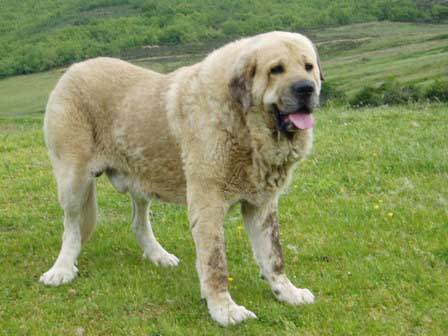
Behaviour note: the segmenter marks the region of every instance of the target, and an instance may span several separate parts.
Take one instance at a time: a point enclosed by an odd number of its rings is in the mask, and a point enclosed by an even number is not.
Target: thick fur
[[[223,222],[229,207],[241,201],[245,224],[262,277],[267,281],[278,299],[294,304],[311,303],[314,296],[306,289],[297,289],[284,274],[277,215],[277,199],[289,181],[297,163],[311,151],[313,130],[298,130],[289,138],[279,131],[269,106],[288,102],[288,87],[298,80],[306,79],[315,83],[318,95],[320,91],[321,77],[317,54],[311,42],[303,35],[281,32],[273,32],[237,41],[213,52],[200,63],[164,75],[138,67],[117,59],[97,58],[73,65],[62,77],[50,96],[45,114],[44,131],[49,154],[58,183],[59,199],[65,213],[63,241],[61,251],[53,267],[40,278],[43,283],[56,286],[71,281],[77,274],[76,261],[82,246],[94,229],[96,213],[95,177],[104,172],[118,191],[131,193],[133,201],[132,227],[145,256],[159,265],[176,266],[180,260],[163,249],[154,236],[148,217],[149,200],[153,198],[187,204],[190,224],[197,252],[197,267],[202,295],[207,301],[212,318],[222,325],[234,324],[256,315],[232,301],[227,289],[227,268],[224,243]],[[279,61],[285,66],[285,73],[273,77],[268,70]],[[311,72],[304,69],[305,62],[315,65]]]

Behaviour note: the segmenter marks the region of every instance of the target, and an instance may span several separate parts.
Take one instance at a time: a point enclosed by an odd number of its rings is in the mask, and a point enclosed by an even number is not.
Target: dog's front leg
[[[307,289],[301,289],[295,287],[284,273],[284,264],[282,250],[279,238],[279,228],[277,214],[277,200],[262,207],[257,207],[245,202],[242,205],[242,212],[244,219],[246,231],[248,232],[256,261],[259,266],[262,278],[269,283],[274,294],[278,300],[297,305],[314,302],[314,295]]]
[[[228,210],[228,206],[220,195],[210,190],[190,189],[188,192],[188,207],[189,219],[197,254],[197,261],[196,266],[200,280],[201,292],[202,297],[206,299],[209,311],[213,319],[223,326],[232,324],[236,324],[248,318],[256,318],[255,314],[248,310],[244,307],[236,304],[232,299],[228,291],[228,276],[225,252],[224,234],[223,225],[225,216]]]

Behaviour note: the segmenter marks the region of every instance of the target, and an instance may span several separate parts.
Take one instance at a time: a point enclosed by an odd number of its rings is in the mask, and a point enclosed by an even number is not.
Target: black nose
[[[315,90],[315,86],[313,82],[309,80],[305,80],[294,83],[291,88],[294,94],[301,97],[308,97],[312,95],[310,94],[313,94]]]

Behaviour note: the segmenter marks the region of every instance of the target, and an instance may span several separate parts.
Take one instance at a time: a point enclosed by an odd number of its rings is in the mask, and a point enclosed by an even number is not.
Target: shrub
[[[383,104],[390,105],[394,105],[410,103],[419,101],[422,95],[420,89],[414,85],[402,85],[396,82],[390,81],[392,82],[387,82],[382,86],[383,94]]]
[[[347,102],[347,97],[345,93],[341,90],[337,89],[331,82],[323,82],[321,90],[320,99],[320,101],[321,105],[325,105],[331,103],[338,103],[342,104]]]
[[[389,105],[393,105],[406,104],[420,101],[424,96],[420,88],[414,85],[409,85],[401,84],[392,80],[387,81],[379,87],[365,87],[360,91],[350,100],[350,104],[355,107]],[[438,96],[441,94],[436,89],[434,95]],[[438,86],[439,90],[442,86]]]
[[[228,36],[237,36],[242,35],[242,31],[240,23],[234,20],[230,20],[226,22],[225,22],[222,27],[223,31],[224,34]]]
[[[370,87],[365,87],[358,92],[350,101],[350,105],[354,107],[374,106],[378,106],[383,104],[383,88],[376,88],[368,86]]]
[[[431,101],[448,102],[448,80],[439,80],[441,79],[437,80],[426,89],[424,93],[424,98],[425,98]]]

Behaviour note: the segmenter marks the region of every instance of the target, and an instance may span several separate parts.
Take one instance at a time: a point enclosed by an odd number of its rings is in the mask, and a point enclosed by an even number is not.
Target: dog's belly
[[[106,172],[115,188],[121,192],[129,192],[140,197],[151,198],[158,198],[165,201],[179,203],[186,203],[186,185],[184,172],[182,166],[180,151],[177,144],[166,139],[158,139],[158,141],[153,141],[133,143],[132,139],[134,134],[127,134],[128,141],[126,146],[122,143],[118,145],[117,150]]]
[[[185,193],[185,182],[179,180],[177,184],[161,183],[153,180],[155,179],[151,176],[140,176],[124,171],[120,171],[113,168],[106,169],[106,173],[116,190],[122,193],[130,193],[135,197],[148,199],[155,198],[168,202],[185,204],[186,200]]]
[[[186,203],[186,187],[185,176],[182,163],[180,146],[171,133],[164,109],[155,103],[151,108],[146,107],[147,101],[158,101],[154,99],[135,99],[134,103],[126,112],[121,114],[114,122],[111,132],[111,137],[113,145],[107,152],[106,165],[106,172],[117,190],[124,192],[129,192],[147,198],[155,197],[168,202]]]

